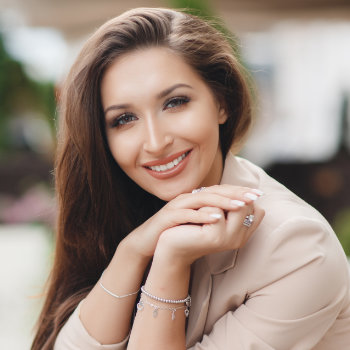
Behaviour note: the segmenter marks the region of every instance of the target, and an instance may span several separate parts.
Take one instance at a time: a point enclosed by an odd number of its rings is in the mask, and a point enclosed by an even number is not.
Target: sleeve
[[[250,270],[246,269],[247,279],[259,281],[250,283],[254,288],[248,292],[246,302],[233,311],[229,311],[216,321],[210,333],[204,336],[201,341],[187,350],[222,350],[227,349],[248,350],[302,350],[314,348],[332,325],[343,307],[349,292],[349,272],[348,265],[341,247],[333,231],[324,223],[316,220],[304,218],[296,218],[283,224],[269,236],[265,236],[253,249],[259,249],[252,257],[257,260]],[[238,279],[233,283],[241,283]]]
[[[79,317],[80,310],[80,306],[82,302],[81,301],[76,309],[67,321],[61,330],[58,335],[54,346],[54,350],[82,350],[80,349],[89,350],[124,350],[127,348],[127,344],[129,337],[125,338],[121,343],[104,345],[100,344],[98,341],[91,337],[83,325]]]

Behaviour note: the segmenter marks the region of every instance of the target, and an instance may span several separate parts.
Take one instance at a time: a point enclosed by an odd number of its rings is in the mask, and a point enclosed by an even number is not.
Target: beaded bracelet
[[[106,292],[110,295],[118,299],[127,298],[125,297],[131,296],[137,294],[138,294],[139,290],[135,292],[123,295],[119,295],[115,294],[107,289],[102,283],[102,279],[104,272],[105,271],[103,271],[100,278],[99,283],[100,287]]]
[[[141,292],[151,299],[161,302],[171,304],[178,304],[185,303],[187,307],[190,307],[191,305],[191,296],[189,295],[184,299],[175,300],[173,299],[166,299],[155,296],[151,294],[144,289],[144,286],[141,287]]]
[[[144,308],[144,304],[148,304],[149,305],[154,309],[153,312],[153,316],[155,319],[158,315],[158,310],[167,310],[171,311],[171,319],[174,320],[175,320],[175,312],[180,309],[185,309],[184,311],[186,319],[189,315],[189,309],[187,305],[184,305],[172,308],[173,307],[168,307],[157,305],[154,304],[142,298],[142,296],[145,294],[142,294],[139,302],[137,305],[137,309],[138,311],[142,311]]]

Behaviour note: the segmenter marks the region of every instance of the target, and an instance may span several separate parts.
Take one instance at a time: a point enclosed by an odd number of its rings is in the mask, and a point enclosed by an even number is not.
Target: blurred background
[[[258,89],[255,126],[241,155],[256,163],[319,210],[330,222],[337,234],[348,256],[350,256],[350,62],[350,0],[191,0],[130,0],[126,1],[112,0],[0,0],[0,349],[30,349],[32,330],[42,303],[40,296],[51,265],[54,240],[55,202],[53,188],[53,161],[57,120],[55,97],[61,82],[84,42],[95,29],[108,19],[134,7],[164,7],[197,8],[203,16],[222,18],[224,27],[236,34],[243,62],[253,75]]]

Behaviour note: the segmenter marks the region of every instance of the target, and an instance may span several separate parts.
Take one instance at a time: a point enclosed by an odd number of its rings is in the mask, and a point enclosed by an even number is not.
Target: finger
[[[229,238],[236,247],[240,247],[245,240],[245,236],[249,233],[247,231],[247,227],[243,225],[244,220],[246,216],[253,212],[253,205],[248,205],[240,211],[229,211],[226,216],[226,230],[229,236]]]
[[[256,205],[254,207],[254,211],[253,216],[254,214],[254,219],[252,225],[248,229],[254,232],[260,224],[264,217],[265,213],[265,212],[260,206]]]
[[[206,213],[210,215],[220,216],[220,218],[224,218],[225,217],[224,212],[222,209],[215,207],[203,207],[199,209],[198,208],[197,212],[204,213]]]
[[[217,185],[209,187],[204,188],[199,192],[214,193],[218,194],[232,198],[235,198],[249,204],[255,201],[263,195],[262,191],[258,189],[246,187],[223,184],[224,185]]]
[[[167,222],[166,226],[167,228],[183,224],[190,224],[188,223],[197,224],[207,224],[214,223],[218,221],[222,218],[224,218],[224,214],[223,211],[215,208],[210,208],[213,210],[203,210],[183,209],[168,211],[167,216]]]
[[[237,244],[240,244],[241,247],[244,246],[253,234],[259,225],[263,218],[265,213],[263,209],[256,205],[251,205],[247,206],[246,210],[247,211],[243,210],[237,213],[231,212],[227,214],[227,228],[228,232],[236,232],[237,240]],[[247,216],[254,215],[254,219],[250,227],[243,224]]]
[[[245,245],[253,235],[260,224],[265,214],[265,211],[259,207],[255,207],[254,216],[254,220],[252,224],[248,229],[245,236],[245,241],[244,239],[243,245]]]
[[[198,209],[204,207],[216,207],[220,208],[224,210],[237,210],[242,207],[246,206],[246,202],[237,198],[215,193],[202,192],[204,193],[187,194],[183,194],[177,197],[166,205],[168,208],[177,209],[185,208],[194,209]],[[241,196],[238,193],[236,197]]]

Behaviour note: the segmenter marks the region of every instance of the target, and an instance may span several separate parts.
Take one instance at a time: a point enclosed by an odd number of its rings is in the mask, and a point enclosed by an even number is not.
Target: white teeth
[[[167,170],[172,168],[177,165],[187,156],[188,152],[187,152],[170,162],[164,165],[160,165],[154,166],[149,167],[151,170],[159,172]]]

